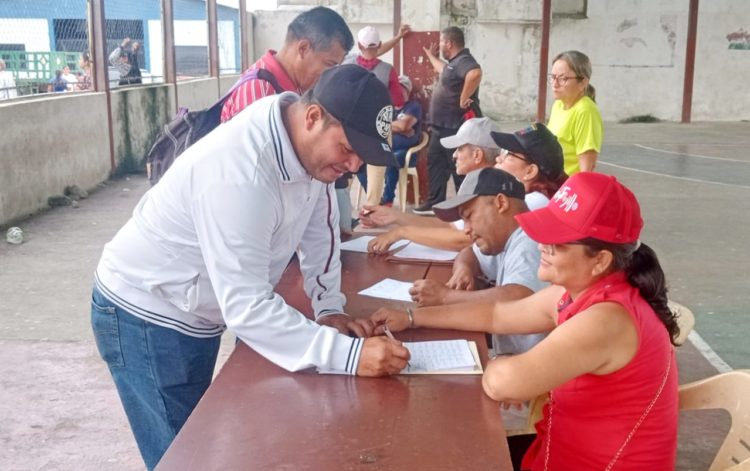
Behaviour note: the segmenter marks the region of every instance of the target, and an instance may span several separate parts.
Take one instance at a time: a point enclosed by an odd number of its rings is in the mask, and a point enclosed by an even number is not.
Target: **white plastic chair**
[[[423,131],[422,136],[418,144],[408,149],[405,158],[404,166],[399,171],[398,191],[399,197],[399,204],[402,212],[406,212],[406,201],[409,175],[413,177],[412,182],[415,205],[418,205],[420,196],[419,191],[419,185],[418,172],[416,166],[409,166],[413,156],[415,159],[418,154],[429,142],[429,135]]]
[[[680,410],[725,409],[731,416],[731,427],[708,471],[745,471],[750,470],[750,427],[750,370],[736,370],[680,386],[679,392]]]
[[[676,345],[682,345],[687,340],[688,336],[694,327],[695,321],[694,315],[690,309],[676,302],[669,300],[668,302],[668,306],[671,311],[675,313],[677,323],[680,328],[679,336],[675,340]]]

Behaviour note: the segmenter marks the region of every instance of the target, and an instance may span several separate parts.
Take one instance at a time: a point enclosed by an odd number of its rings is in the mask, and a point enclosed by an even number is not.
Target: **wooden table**
[[[386,378],[366,378],[332,375],[319,375],[313,372],[290,373],[266,360],[244,344],[239,344],[159,464],[158,470],[463,470],[512,470],[498,405],[482,392],[480,375],[397,376]],[[341,255],[343,264],[342,289],[348,296],[347,312],[358,316],[371,314],[377,307],[387,305],[397,307],[403,303],[360,296],[355,293],[385,276],[408,281],[424,277],[444,279],[447,273],[444,268],[431,269],[429,265],[392,264],[381,258],[345,252]],[[310,316],[310,305],[302,290],[302,282],[298,267],[292,263],[276,290],[292,305]],[[483,365],[488,361],[483,334],[429,329],[415,329],[397,335],[403,340],[466,338],[477,341]]]

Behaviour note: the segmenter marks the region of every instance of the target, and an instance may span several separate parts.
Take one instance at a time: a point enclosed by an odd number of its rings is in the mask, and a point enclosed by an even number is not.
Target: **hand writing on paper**
[[[386,323],[392,332],[397,332],[405,330],[410,327],[410,321],[407,312],[403,310],[397,310],[389,308],[382,308],[377,311],[369,318],[376,326],[374,333],[377,334],[384,334],[384,326]]]
[[[379,235],[369,241],[368,246],[368,252],[375,254],[382,254],[387,253],[392,244],[393,244],[402,238],[399,235],[397,230],[392,230],[385,233]]]
[[[447,302],[447,297],[451,291],[445,284],[429,279],[423,279],[421,280],[416,280],[409,292],[412,296],[412,300],[419,306],[430,306],[446,304]]]
[[[379,227],[391,224],[396,223],[398,214],[394,209],[386,206],[369,205],[365,205],[359,213],[360,223],[364,228],[370,228]]]
[[[367,338],[363,345],[357,370],[357,375],[362,376],[380,376],[396,374],[405,368],[410,358],[410,353],[401,342],[381,336]]]
[[[373,335],[375,326],[374,322],[369,319],[356,319],[346,314],[342,313],[340,314],[333,314],[321,317],[317,319],[317,324],[333,327],[343,334],[348,335],[351,333],[359,337],[370,337]]]
[[[446,286],[451,289],[472,291],[476,289],[475,277],[471,269],[459,264],[454,264],[453,273],[450,279],[446,282]]]

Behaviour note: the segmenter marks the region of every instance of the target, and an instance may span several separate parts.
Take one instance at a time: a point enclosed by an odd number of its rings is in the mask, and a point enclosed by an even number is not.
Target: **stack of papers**
[[[368,253],[367,247],[370,241],[376,237],[373,236],[361,236],[342,243],[340,245],[340,250],[344,250],[357,252]],[[395,250],[409,244],[409,241],[403,239],[392,244],[389,250]]]

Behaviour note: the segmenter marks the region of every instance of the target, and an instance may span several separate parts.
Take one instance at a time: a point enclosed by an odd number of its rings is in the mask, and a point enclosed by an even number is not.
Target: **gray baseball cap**
[[[503,194],[509,197],[523,200],[525,196],[525,189],[523,184],[512,175],[502,170],[492,167],[472,171],[467,174],[457,193],[454,197],[433,206],[432,210],[439,219],[449,222],[461,219],[459,212],[460,206],[480,196],[494,196],[498,194]]]
[[[441,145],[447,149],[457,148],[463,145],[468,144],[489,148],[499,148],[492,137],[493,128],[492,121],[488,118],[485,117],[481,118],[473,118],[466,121],[460,127],[455,135],[443,138],[440,141]]]

